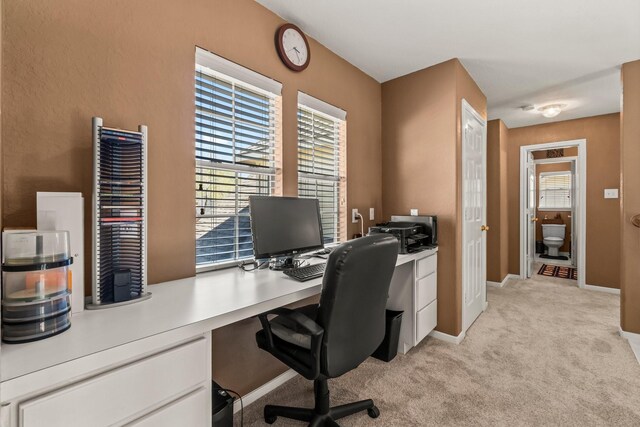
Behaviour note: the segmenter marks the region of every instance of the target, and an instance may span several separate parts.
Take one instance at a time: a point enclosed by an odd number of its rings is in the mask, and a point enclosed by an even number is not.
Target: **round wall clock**
[[[300,72],[308,67],[310,60],[310,54],[309,45],[303,32],[296,26],[292,24],[284,24],[277,30],[275,42],[278,54],[284,64],[293,71]]]

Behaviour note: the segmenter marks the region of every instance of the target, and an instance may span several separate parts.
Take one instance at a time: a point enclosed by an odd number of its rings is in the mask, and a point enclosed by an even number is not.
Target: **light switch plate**
[[[604,192],[604,198],[607,199],[618,199],[619,195],[618,189],[605,189]]]
[[[418,210],[419,209],[411,209],[410,211],[410,215],[413,216],[417,216],[419,215]]]
[[[369,211],[369,220],[374,220],[375,218],[375,210],[374,208],[370,208]]]
[[[356,223],[358,222],[358,218],[357,214],[359,213],[358,210],[359,209],[352,209],[352,223]]]

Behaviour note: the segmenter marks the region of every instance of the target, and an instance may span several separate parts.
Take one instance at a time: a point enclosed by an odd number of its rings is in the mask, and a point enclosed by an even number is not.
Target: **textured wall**
[[[453,335],[458,335],[461,330],[461,264],[459,207],[460,203],[460,167],[461,141],[460,120],[461,100],[465,97],[481,114],[486,115],[486,100],[459,61],[455,59],[387,82],[382,85],[382,136],[383,210],[386,217],[396,214],[409,214],[410,209],[417,208],[421,214],[438,216],[439,247],[438,262],[438,330]]]
[[[620,243],[619,199],[603,199],[604,188],[620,188],[620,115],[616,113],[605,115],[533,126],[509,129],[508,173],[509,236],[509,273],[519,274],[519,199],[520,195],[519,182],[520,146],[581,139],[587,139],[587,203],[586,226],[587,230],[586,243],[586,284],[618,288],[620,281],[619,265]]]
[[[508,225],[507,202],[507,157],[508,129],[500,119],[489,121],[487,125],[487,223],[490,229],[487,235],[487,280],[500,283],[508,275]]]
[[[620,246],[621,306],[621,326],[623,330],[640,334],[640,229],[630,224],[630,218],[640,213],[640,64],[640,60],[624,64],[622,68],[623,92],[623,103],[621,117],[621,146],[620,155],[622,186],[622,202],[620,206],[620,232],[622,237]]]
[[[348,213],[351,208],[381,210],[381,84],[311,39],[311,64],[305,72],[295,73],[284,67],[274,49],[274,33],[283,20],[252,0],[191,0],[187,2],[167,0],[55,0],[4,1],[2,100],[4,175],[2,193],[4,226],[35,226],[35,191],[82,191],[86,201],[86,257],[90,259],[92,168],[91,116],[101,116],[110,127],[135,128],[140,122],[149,126],[149,215],[148,258],[150,284],[195,275],[194,190],[194,46],[200,46],[283,83],[283,187],[286,195],[297,194],[297,93],[298,89],[347,111],[348,131]],[[231,371],[239,374],[227,385],[244,393],[284,370],[279,362],[255,348],[253,333],[258,324],[254,320],[249,326],[214,332],[214,372]],[[261,375],[240,375],[249,366],[262,366]],[[349,223],[349,235],[359,230],[359,225]],[[231,340],[241,345],[224,346]]]

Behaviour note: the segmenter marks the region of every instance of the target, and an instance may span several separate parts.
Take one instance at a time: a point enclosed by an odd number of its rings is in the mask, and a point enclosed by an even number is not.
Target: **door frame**
[[[573,200],[577,200],[576,184],[577,174],[577,168],[578,156],[566,156],[568,157],[554,158],[549,158],[534,160],[535,165],[539,165],[561,163],[569,163],[571,166],[572,183],[571,196]],[[578,244],[574,244],[574,239],[579,242],[579,236],[577,236],[576,222],[572,220],[570,234],[571,238],[570,242],[571,252],[571,258],[572,267],[577,268],[575,261],[578,257],[576,256]],[[571,214],[571,218],[576,216],[576,210],[575,206],[569,211]]]
[[[482,177],[484,193],[483,208],[482,214],[483,224],[487,224],[487,139],[487,120],[483,117],[464,99],[462,99],[461,119],[461,161],[460,174],[461,184],[464,177],[464,130],[462,127],[468,114],[472,116],[483,124],[483,144],[482,152],[483,164]],[[481,281],[484,291],[483,311],[487,309],[488,304],[487,297],[486,280],[487,262],[487,234],[485,231],[482,235],[482,254],[484,259],[481,263]],[[462,334],[474,323],[472,321],[469,325],[466,318],[468,314],[465,308],[464,271],[465,262],[463,249],[461,262],[462,266],[462,290],[461,295],[462,301]],[[461,216],[462,224],[462,229],[461,246],[465,241],[466,228],[464,219]],[[464,213],[464,196],[461,194],[460,212],[462,216]]]
[[[575,250],[577,254],[578,260],[577,266],[578,272],[578,288],[585,288],[586,276],[586,208],[587,162],[586,139],[572,140],[522,146],[520,148],[520,167],[519,171],[520,181],[520,203],[519,212],[520,234],[520,243],[519,247],[520,255],[520,278],[525,280],[524,273],[526,270],[526,259],[525,234],[527,231],[527,225],[523,213],[526,207],[526,191],[527,185],[525,173],[528,152],[563,148],[578,147],[578,154],[576,164],[576,172],[575,177],[577,185],[577,205],[574,215],[576,217],[571,219],[577,222],[577,232],[578,246]]]

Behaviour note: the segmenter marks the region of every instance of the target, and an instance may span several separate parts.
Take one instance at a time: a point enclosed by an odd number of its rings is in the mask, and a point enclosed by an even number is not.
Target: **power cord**
[[[361,232],[360,234],[362,238],[364,235],[364,221],[362,216],[358,211],[355,215],[360,218]]]
[[[243,263],[239,264],[238,267],[239,268],[244,271],[247,272],[253,271],[261,268],[268,264],[268,260],[261,263],[259,263],[256,261],[251,261],[253,262]],[[248,268],[248,266],[253,266],[253,268]]]
[[[220,390],[225,392],[229,394],[236,395],[240,401],[241,411],[240,427],[243,427],[244,420],[243,419],[243,412],[244,410],[242,396],[237,392],[233,390],[225,388],[219,388],[215,390]]]

